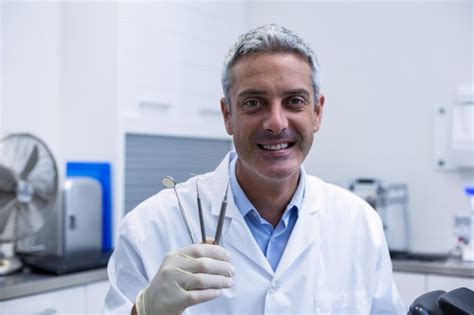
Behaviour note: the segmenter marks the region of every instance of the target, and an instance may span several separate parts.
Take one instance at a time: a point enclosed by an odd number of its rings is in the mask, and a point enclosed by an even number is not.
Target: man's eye
[[[305,100],[303,98],[299,97],[292,97],[287,100],[288,105],[293,106],[303,106],[305,104]]]
[[[260,100],[254,99],[245,100],[243,104],[245,108],[250,109],[254,109],[262,106],[262,104]]]

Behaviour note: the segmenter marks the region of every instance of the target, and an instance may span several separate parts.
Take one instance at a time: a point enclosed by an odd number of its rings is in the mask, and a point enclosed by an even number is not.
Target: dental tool
[[[202,210],[201,200],[199,190],[198,182],[198,178],[197,177],[196,182],[197,198],[197,202],[199,215],[200,225],[202,241],[204,243],[206,243],[206,235],[204,221]]]
[[[174,189],[178,202],[179,208],[188,232],[193,244],[197,244],[196,243],[188,218],[184,209],[182,205],[178,194],[176,188],[176,181],[170,176],[165,176],[161,182],[166,188],[170,188]],[[219,245],[221,240],[222,232],[227,205],[227,198],[228,190],[230,183],[228,183],[226,189],[224,198],[222,202],[215,234],[214,239],[214,244]],[[206,236],[204,220],[201,201],[200,193],[199,188],[198,179],[196,180],[197,202],[200,225],[202,242],[202,243],[206,243]]]
[[[177,199],[180,211],[187,229],[189,235],[193,244],[197,244],[196,243],[190,224],[187,216],[182,205],[178,194],[176,188],[176,181],[170,176],[167,176],[163,177],[161,182],[166,188],[170,188],[174,189]]]
[[[227,195],[229,184],[228,184],[226,188],[225,195],[221,205],[221,207],[218,220],[218,224],[216,229],[216,233],[214,239],[214,244],[219,245],[221,237],[223,224],[226,211],[227,203]]]

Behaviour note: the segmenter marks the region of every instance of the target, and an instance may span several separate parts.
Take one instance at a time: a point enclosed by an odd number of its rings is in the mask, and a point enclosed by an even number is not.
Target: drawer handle
[[[35,315],[52,315],[57,314],[57,310],[52,308],[48,308],[44,310],[39,312],[40,313],[35,313]]]
[[[217,109],[203,108],[199,110],[199,114],[203,116],[219,116],[221,115],[221,111]]]
[[[157,102],[151,101],[143,101],[139,103],[139,106],[141,109],[148,108],[156,109],[161,110],[167,110],[171,108],[171,106],[170,104]]]
[[[70,215],[69,218],[69,229],[73,230],[76,229],[76,217],[74,215]]]

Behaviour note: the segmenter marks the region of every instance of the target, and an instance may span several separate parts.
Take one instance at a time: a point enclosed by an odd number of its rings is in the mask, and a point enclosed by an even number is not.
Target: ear
[[[224,120],[225,127],[227,132],[229,135],[233,135],[233,131],[231,117],[231,112],[229,108],[230,107],[230,103],[228,107],[226,103],[225,97],[222,97],[220,100],[221,110]]]
[[[316,104],[316,108],[314,113],[314,117],[313,130],[315,134],[319,129],[321,124],[323,112],[324,102],[325,104],[325,98],[323,94],[321,94],[318,100],[318,104]]]

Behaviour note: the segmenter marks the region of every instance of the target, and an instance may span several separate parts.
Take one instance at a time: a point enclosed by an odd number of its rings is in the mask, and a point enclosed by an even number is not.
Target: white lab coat
[[[242,216],[234,204],[232,193],[229,191],[228,205],[222,235],[222,246],[230,251],[235,271],[233,288],[223,290],[222,295],[214,300],[190,307],[186,310],[187,314],[406,314],[398,293],[392,279],[392,267],[380,219],[375,211],[365,202],[353,194],[334,185],[328,184],[313,176],[307,176],[304,201],[292,233],[277,269],[273,271],[253,237]],[[105,314],[129,314],[137,294],[149,283],[159,268],[165,253],[190,245],[190,239],[177,205],[177,201],[173,191],[168,189],[162,191],[143,202],[125,217],[120,228],[119,240],[108,266],[110,289],[106,298]],[[221,204],[228,184],[229,155],[227,155],[215,171],[199,176],[199,186],[208,236],[214,236]],[[196,199],[196,176],[177,187],[184,208],[187,212],[196,239],[201,239]]]

